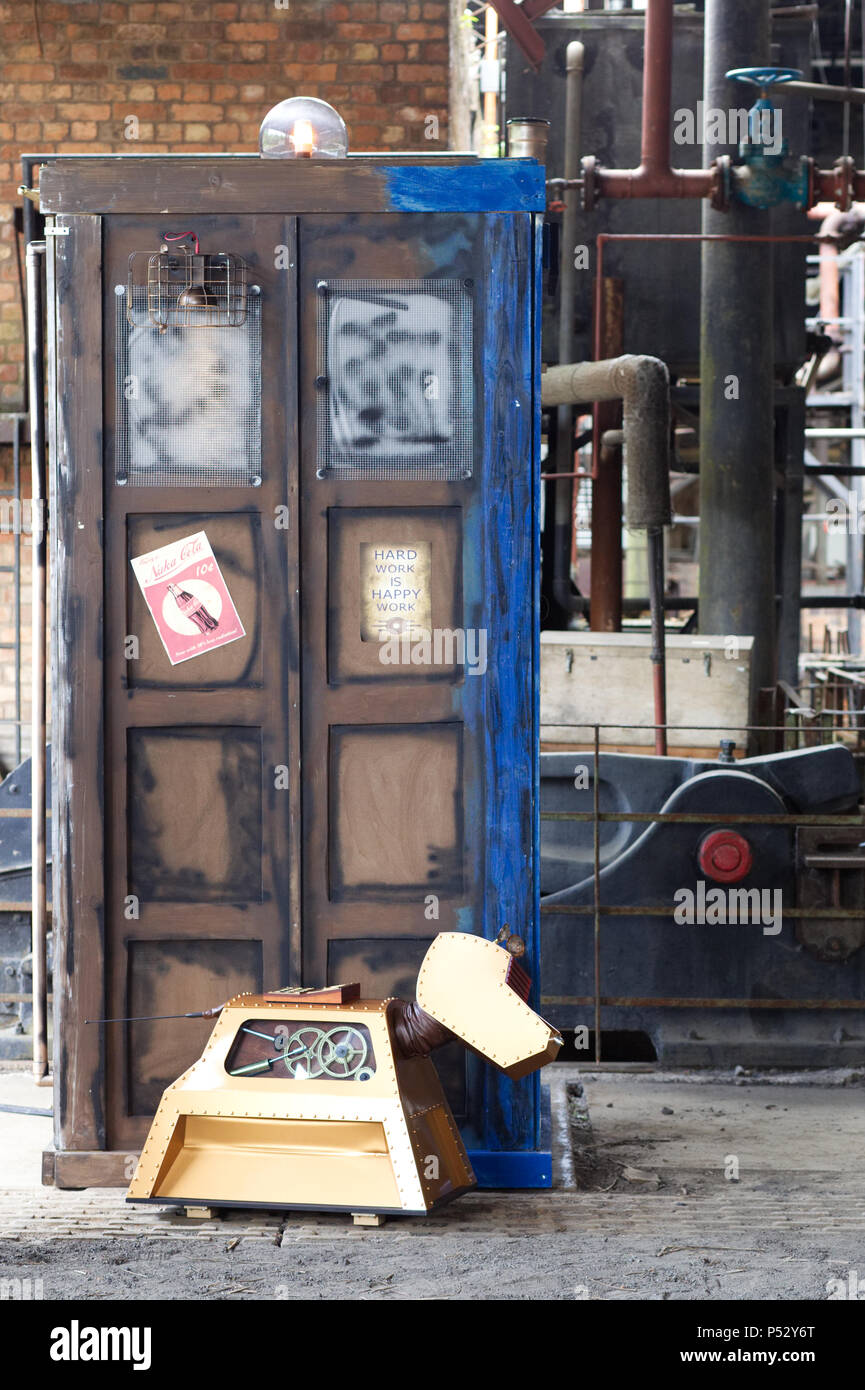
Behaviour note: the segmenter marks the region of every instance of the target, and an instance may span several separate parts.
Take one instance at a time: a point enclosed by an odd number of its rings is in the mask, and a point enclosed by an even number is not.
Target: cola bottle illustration
[[[168,588],[183,616],[191,620],[200,630],[204,634],[218,627],[218,620],[209,613],[203,602],[184,589],[178,589],[174,584],[169,584]]]

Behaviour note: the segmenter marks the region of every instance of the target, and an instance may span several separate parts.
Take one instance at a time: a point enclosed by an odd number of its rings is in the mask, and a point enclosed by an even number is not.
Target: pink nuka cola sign
[[[246,634],[230,595],[205,532],[201,531],[131,560],[132,567],[170,662],[175,665],[237,640]]]

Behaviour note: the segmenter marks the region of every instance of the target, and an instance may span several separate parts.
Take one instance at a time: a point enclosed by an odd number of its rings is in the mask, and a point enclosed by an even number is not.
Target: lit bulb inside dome
[[[348,139],[345,124],[336,110],[327,103],[316,98],[298,97],[280,102],[267,113],[261,125],[259,135],[259,149],[263,158],[339,158],[347,155]]]
[[[311,123],[305,119],[295,120],[293,130],[289,137],[295,156],[309,156],[315,146],[315,132]]]

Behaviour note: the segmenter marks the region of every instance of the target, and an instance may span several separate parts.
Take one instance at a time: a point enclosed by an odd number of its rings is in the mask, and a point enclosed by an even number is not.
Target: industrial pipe
[[[645,27],[640,165],[633,169],[600,169],[593,155],[582,159],[583,206],[590,211],[599,198],[708,198],[719,211],[727,211],[727,179],[738,177],[730,155],[715,160],[708,168],[693,170],[674,169],[670,163],[672,50],[674,0],[647,0]],[[830,170],[815,169],[810,161],[808,205],[825,198],[844,210],[854,201],[865,201],[865,170],[856,170],[853,159],[843,155]],[[824,85],[792,82],[786,85],[787,90],[844,102],[847,112],[850,104],[865,103],[865,92],[851,87],[832,88]],[[746,63],[753,60],[753,52],[746,56]],[[730,172],[725,178],[724,165]],[[728,103],[725,95],[721,105]]]
[[[646,11],[643,72],[641,147],[640,165],[635,169],[597,169],[593,157],[583,161],[584,200],[588,208],[593,206],[596,197],[641,197],[674,198],[719,196],[721,186],[720,170],[714,168],[693,170],[673,169],[670,161],[672,89],[673,0],[648,0]]]
[[[652,664],[655,736],[655,753],[660,756],[667,756],[666,666],[665,651],[664,598],[664,532],[662,527],[652,526],[647,529],[648,566],[651,624],[651,650],[650,659]]]
[[[628,500],[626,525],[640,529],[670,524],[671,514],[669,483],[670,401],[669,375],[666,364],[658,358],[642,355],[626,354],[616,358],[547,368],[541,379],[541,400],[544,407],[622,400],[625,461],[628,471]]]
[[[854,105],[865,105],[865,89],[794,80],[784,84],[784,94],[791,93],[804,96],[811,100],[825,100],[835,102],[844,102]]]
[[[31,792],[32,913],[31,918],[33,1040],[33,1074],[37,1084],[46,1084],[48,1069],[47,984],[46,789],[45,743],[46,739],[46,580],[47,528],[45,522],[45,411],[44,396],[42,259],[46,250],[46,241],[32,241],[26,248],[27,316],[31,465],[32,625]]]
[[[700,373],[700,632],[704,634],[750,634],[755,638],[751,672],[754,703],[760,689],[776,686],[776,643],[774,481],[774,307],[769,213],[735,201],[726,215],[704,205],[702,232]],[[704,28],[704,109],[721,108],[729,97],[729,69],[768,62],[770,54],[769,0],[706,0]],[[719,141],[712,152],[731,155],[732,147]]]
[[[575,256],[578,232],[579,202],[575,181],[579,171],[584,44],[576,41],[568,44],[566,51],[566,104],[564,142],[564,177],[572,183],[564,190],[559,285],[559,316],[558,355],[560,364],[570,362],[574,353],[574,330],[576,295],[576,277]],[[555,471],[562,476],[555,481],[553,499],[553,543],[554,565],[553,598],[565,612],[573,613],[576,595],[572,593],[569,574],[574,502],[573,470],[574,450],[573,407],[570,402],[558,406],[556,421]]]
[[[656,729],[655,750],[658,755],[667,754],[663,552],[663,530],[672,517],[669,481],[670,425],[670,391],[667,365],[655,357],[628,354],[613,359],[552,367],[541,374],[541,405],[556,406],[622,399],[624,457],[628,479],[626,523],[630,528],[644,529],[648,532],[653,681]]]

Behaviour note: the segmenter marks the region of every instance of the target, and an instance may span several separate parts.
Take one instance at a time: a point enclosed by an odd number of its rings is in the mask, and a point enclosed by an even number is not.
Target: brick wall
[[[0,12],[0,410],[21,408],[23,350],[12,217],[23,152],[191,152],[256,150],[259,124],[270,105],[300,93],[329,100],[346,120],[352,150],[448,148],[449,0],[215,0],[105,0],[37,0],[36,4],[2,0]]]

